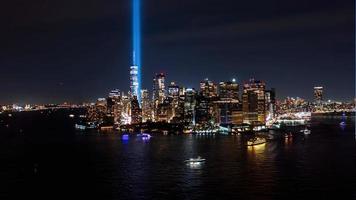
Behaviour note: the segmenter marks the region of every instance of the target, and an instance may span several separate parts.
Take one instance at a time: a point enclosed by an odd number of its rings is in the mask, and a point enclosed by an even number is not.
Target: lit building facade
[[[223,99],[239,99],[239,86],[235,79],[231,80],[233,81],[221,82],[219,84],[219,97]]]
[[[101,124],[104,122],[105,118],[107,115],[107,100],[104,98],[98,98],[95,104],[94,104],[89,107],[87,115],[88,115],[88,120],[92,122],[98,122],[96,123]]]
[[[250,78],[249,82],[245,83],[243,87],[243,93],[242,97],[243,101],[242,111],[243,109],[244,121],[245,123],[254,124],[265,124],[266,120],[266,110],[265,89],[265,83],[262,81],[255,80]]]
[[[180,123],[184,122],[184,109],[185,99],[186,89],[183,87],[179,87],[178,102],[176,103],[177,102],[171,103],[175,106],[174,109],[174,115],[171,121],[175,123]],[[174,95],[173,98],[175,98]],[[173,101],[175,101],[174,99]],[[178,105],[175,105],[176,104]]]
[[[194,89],[190,88],[189,88],[185,90],[184,105],[184,122],[190,126],[194,126],[195,124],[195,115],[196,97],[196,92]]]
[[[132,97],[136,96],[138,99],[139,95],[139,90],[138,73],[138,66],[131,66],[130,71],[130,93],[131,97]]]
[[[171,83],[168,87],[168,98],[171,105],[172,113],[172,118],[176,116],[177,114],[176,115],[178,108],[179,104],[180,90],[179,86],[174,83],[176,82],[171,82]]]
[[[142,122],[142,111],[139,104],[138,100],[136,96],[134,96],[131,101],[131,124],[138,124]]]
[[[204,96],[203,94],[199,94],[201,95],[197,95],[196,99],[195,116],[195,123],[201,125],[210,123],[211,117],[209,110],[209,98]]]
[[[169,86],[168,87],[168,97],[174,99],[174,98],[178,98],[180,94],[180,90],[179,86],[174,83],[176,82],[171,82]]]
[[[149,93],[148,90],[144,89],[145,90],[141,90],[141,100],[142,116],[142,120],[143,122],[152,121],[152,113],[151,102],[149,97]]]
[[[157,73],[159,74],[156,74],[153,80],[153,106],[155,118],[156,119],[158,105],[161,104],[162,104],[166,97],[166,93],[165,78],[165,74],[161,73]]]
[[[217,109],[216,116],[216,122],[220,124],[231,124],[238,125],[243,123],[243,118],[241,104],[239,100],[233,99],[221,99],[217,101],[215,101],[215,109]]]
[[[122,92],[121,99],[122,108],[121,115],[121,124],[130,124],[131,122],[131,98],[123,93]]]
[[[319,104],[323,101],[323,92],[324,88],[320,86],[316,86],[318,87],[314,87],[314,101]]]
[[[218,92],[217,85],[213,82],[207,79],[204,79],[206,80],[200,82],[200,92],[203,97],[210,98],[216,97],[218,96]]]
[[[166,98],[162,103],[158,104],[156,115],[156,121],[159,122],[170,122],[172,120],[173,116],[173,110],[171,104],[171,100],[168,98]]]
[[[265,93],[266,108],[267,114],[267,118],[269,118],[270,119],[275,117],[276,115],[276,93],[274,88],[269,89],[271,90],[266,90]]]
[[[116,89],[110,92],[107,99],[107,110],[108,116],[112,118],[113,122],[114,123],[118,125],[122,124],[121,123],[121,116],[122,108],[121,95],[120,90]]]

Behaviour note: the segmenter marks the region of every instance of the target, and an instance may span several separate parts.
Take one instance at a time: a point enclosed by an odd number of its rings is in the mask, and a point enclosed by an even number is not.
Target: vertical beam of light
[[[355,72],[354,73],[355,77],[354,75],[355,80],[354,85],[354,99],[353,97],[354,105],[354,109],[353,109],[355,112],[354,124],[355,128],[354,126],[355,141],[356,139],[356,14],[354,17],[355,21],[354,19],[354,62]],[[356,2],[354,5],[354,11],[356,11]]]
[[[141,26],[140,1],[142,0],[133,0],[133,18],[132,16],[133,22],[132,26],[133,28],[133,65],[138,67],[138,76],[137,74],[138,82],[138,92],[137,97],[140,104],[141,102],[141,54]]]

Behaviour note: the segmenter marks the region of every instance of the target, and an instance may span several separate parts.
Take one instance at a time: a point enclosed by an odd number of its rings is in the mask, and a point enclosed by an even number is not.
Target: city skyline
[[[351,1],[326,3],[320,7],[319,1],[305,2],[307,9],[302,4],[278,2],[274,5],[268,5],[262,13],[256,14],[262,8],[262,4],[255,7],[248,3],[225,2],[218,6],[212,1],[207,2],[200,7],[195,3],[187,1],[183,3],[174,2],[170,5],[160,1],[154,1],[150,4],[143,2],[143,84],[143,89],[152,90],[152,78],[156,72],[166,72],[169,80],[188,87],[198,88],[199,82],[207,77],[216,82],[225,81],[236,78],[239,83],[252,77],[268,82],[270,86],[277,89],[278,98],[289,96],[299,96],[311,100],[313,96],[313,87],[322,85],[325,89],[325,97],[329,99],[351,101],[354,97],[353,44],[353,21]],[[1,96],[0,103],[54,103],[66,101],[74,102],[91,101],[106,95],[112,88],[119,88],[123,91],[129,91],[128,66],[132,66],[130,52],[131,20],[131,1],[127,2],[120,1],[103,4],[95,11],[94,4],[78,13],[79,5],[64,1],[58,8],[58,15],[54,16],[46,11],[54,8],[55,3],[49,3],[28,8],[21,8],[35,15],[25,20],[15,16],[10,23],[4,23],[14,34],[3,33],[4,47],[9,47],[0,63],[6,75],[0,88],[4,92],[12,95]],[[328,11],[333,11],[335,17],[329,18]],[[331,39],[342,35],[343,40],[336,40]],[[214,13],[214,17],[209,18],[207,11]],[[245,12],[236,12],[244,8]],[[251,10],[254,16],[246,12]],[[273,11],[280,11],[277,16]],[[47,20],[38,17],[45,16]]]
[[[33,1],[17,0],[3,2],[0,8],[0,21],[3,29],[0,33],[0,129],[2,165],[0,172],[4,185],[0,190],[0,199],[19,199],[23,196],[36,198],[113,199],[297,199],[322,198],[336,196],[340,199],[356,198],[356,42],[356,5],[354,0],[333,1],[317,0],[275,0],[271,1],[213,0],[198,1],[186,0],[46,0]]]

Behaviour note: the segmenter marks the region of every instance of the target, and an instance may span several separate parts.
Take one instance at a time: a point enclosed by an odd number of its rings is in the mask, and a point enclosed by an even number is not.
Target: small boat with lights
[[[311,129],[310,131],[307,127],[303,130],[300,131],[302,132],[306,135],[307,135],[311,134]]]
[[[152,136],[150,134],[144,133],[143,132],[142,136],[141,136],[143,140],[149,140]]]
[[[199,164],[203,162],[205,162],[206,159],[202,158],[200,156],[196,158],[192,158],[185,160],[185,163],[192,164]]]
[[[123,134],[122,136],[122,140],[126,141],[129,140],[129,135],[127,134]]]
[[[253,138],[247,141],[247,146],[252,146],[264,144],[266,143],[266,139],[265,138],[257,137],[255,138]]]
[[[152,136],[150,134],[146,133],[139,133],[141,134],[137,134],[137,137],[145,141],[146,141],[150,140]]]

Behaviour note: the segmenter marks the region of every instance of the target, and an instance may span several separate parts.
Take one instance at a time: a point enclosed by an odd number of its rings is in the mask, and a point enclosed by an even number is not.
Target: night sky
[[[152,78],[155,72],[166,72],[168,80],[190,87],[198,87],[199,81],[207,77],[217,82],[235,77],[240,82],[251,77],[266,81],[268,87],[276,88],[278,98],[289,96],[311,99],[314,85],[324,85],[326,99],[345,100],[352,100],[354,95],[354,0],[331,1],[319,0],[253,0],[249,1],[231,0],[143,0],[142,29],[142,68],[143,88],[152,89]],[[0,14],[1,29],[0,36],[0,67],[1,71],[0,88],[0,103],[48,103],[92,101],[99,97],[104,97],[111,89],[118,88],[125,91],[129,90],[129,67],[131,63],[131,0],[8,0],[1,3]]]

